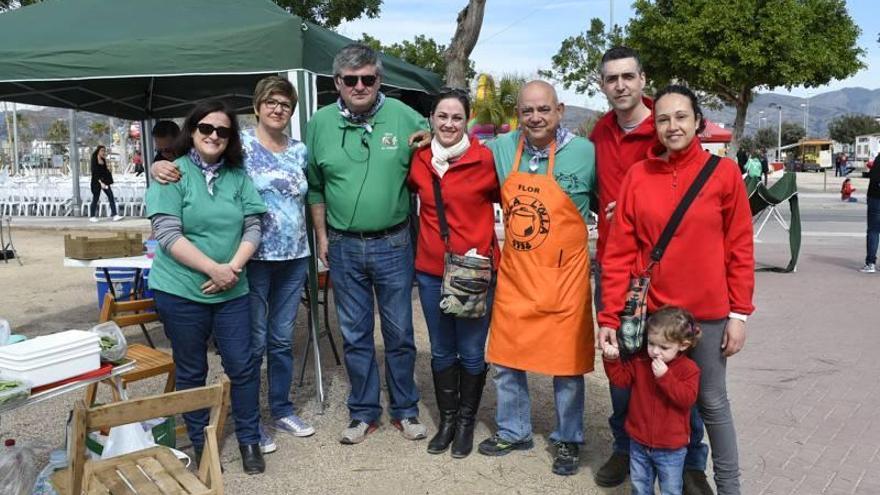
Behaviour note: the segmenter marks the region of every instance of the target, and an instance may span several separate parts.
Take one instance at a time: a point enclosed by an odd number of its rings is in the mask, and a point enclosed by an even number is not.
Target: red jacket
[[[847,183],[842,184],[841,191],[841,200],[848,200],[857,189],[849,182],[845,182]]]
[[[723,157],[718,166],[686,213],[660,262],[654,267],[647,302],[649,311],[653,312],[666,305],[682,306],[700,320],[724,319],[732,312],[749,315],[753,312],[754,269],[753,236],[750,208],[743,180],[736,162]],[[603,310],[598,314],[599,325],[617,329],[631,275],[640,274],[650,263],[650,251],[658,240],[673,211],[710,156],[701,146],[699,139],[695,138],[687,149],[670,155],[668,162],[657,157],[665,151],[660,145],[652,149],[648,159],[633,165],[623,182],[602,264],[602,290]]]
[[[605,371],[611,383],[619,388],[632,388],[625,424],[626,432],[640,444],[653,448],[676,449],[686,446],[689,442],[690,434],[690,412],[697,399],[699,384],[700,370],[694,361],[683,355],[667,363],[668,371],[658,379],[653,374],[650,357],[645,353],[626,361],[616,360],[612,361],[604,360]]]
[[[481,255],[487,256],[492,252],[496,268],[500,253],[495,235],[495,216],[493,203],[500,202],[500,190],[491,151],[472,137],[470,147],[461,158],[452,163],[440,181],[446,216],[449,225],[451,250],[457,254],[463,254],[475,246]],[[441,237],[432,180],[437,175],[431,164],[432,153],[430,147],[424,147],[413,155],[408,181],[409,187],[419,197],[419,234],[415,264],[416,270],[437,276],[443,276],[445,246]]]
[[[609,232],[610,223],[605,218],[604,210],[609,203],[617,201],[621,184],[625,175],[632,165],[648,157],[648,152],[657,142],[655,126],[652,112],[635,130],[625,134],[618,124],[614,111],[608,111],[596,124],[589,138],[595,147],[598,184],[599,214],[599,237],[597,243],[597,261],[601,263]],[[653,109],[653,100],[643,97],[643,101],[649,109]]]

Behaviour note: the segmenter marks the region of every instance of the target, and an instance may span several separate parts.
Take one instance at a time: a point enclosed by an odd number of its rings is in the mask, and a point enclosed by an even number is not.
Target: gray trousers
[[[698,405],[710,442],[714,471],[714,477],[718,495],[740,495],[740,474],[736,433],[726,387],[726,364],[727,358],[722,355],[721,346],[727,319],[699,322],[702,330],[702,338],[690,357],[695,361],[701,370]]]

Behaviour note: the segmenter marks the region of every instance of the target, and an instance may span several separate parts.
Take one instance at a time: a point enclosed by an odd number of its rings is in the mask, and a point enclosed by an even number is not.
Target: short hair
[[[599,69],[602,74],[606,62],[629,58],[634,58],[637,64],[638,71],[642,73],[642,66],[640,57],[637,51],[627,46],[618,45],[607,50],[602,56]]]
[[[298,99],[297,93],[294,87],[290,81],[284,78],[274,75],[272,75],[259,80],[254,90],[253,106],[258,109],[260,105],[269,99],[272,94],[280,94],[290,99],[292,108],[296,106]]]
[[[449,99],[456,99],[461,103],[464,109],[465,119],[469,118],[470,114],[470,103],[469,96],[466,90],[455,88],[449,88],[445,87],[440,89],[439,93],[434,100],[431,107],[430,114],[434,114],[439,103],[444,100]]]
[[[334,76],[340,76],[343,69],[357,69],[369,65],[375,65],[377,70],[377,75],[382,76],[383,72],[383,66],[377,52],[371,48],[361,43],[353,43],[346,46],[339,51],[334,58],[332,68]]]
[[[175,122],[168,120],[163,120],[157,122],[153,128],[152,135],[155,138],[163,138],[168,137],[175,138],[179,136],[180,132],[180,128]]]
[[[692,348],[697,344],[701,336],[700,328],[696,320],[692,314],[683,308],[671,306],[666,306],[655,312],[647,319],[647,333],[659,333],[667,341],[682,344],[687,344]]]
[[[219,99],[210,99],[198,102],[189,113],[185,119],[183,128],[175,143],[175,156],[179,157],[187,154],[194,146],[192,134],[197,131],[197,125],[207,115],[216,112],[222,112],[226,114],[230,121],[231,134],[228,140],[226,148],[221,156],[224,161],[224,166],[236,167],[242,166],[244,155],[240,137],[240,128],[235,114],[231,106]]]
[[[695,117],[699,117],[700,121],[695,133],[698,135],[704,131],[705,127],[705,119],[696,95],[692,90],[685,86],[674,84],[673,85],[669,85],[657,92],[654,97],[654,106],[656,107],[658,101],[664,96],[671,94],[678,94],[687,97],[690,101]]]

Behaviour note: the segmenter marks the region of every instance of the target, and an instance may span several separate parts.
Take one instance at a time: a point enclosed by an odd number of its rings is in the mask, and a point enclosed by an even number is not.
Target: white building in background
[[[873,160],[880,151],[880,133],[873,134],[856,136],[855,141],[854,166],[858,169],[864,169],[868,161]]]

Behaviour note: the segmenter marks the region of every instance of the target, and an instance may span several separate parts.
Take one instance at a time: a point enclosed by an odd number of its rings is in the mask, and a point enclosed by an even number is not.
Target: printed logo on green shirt
[[[397,136],[390,132],[384,134],[381,139],[381,146],[383,150],[398,150],[398,140]]]

